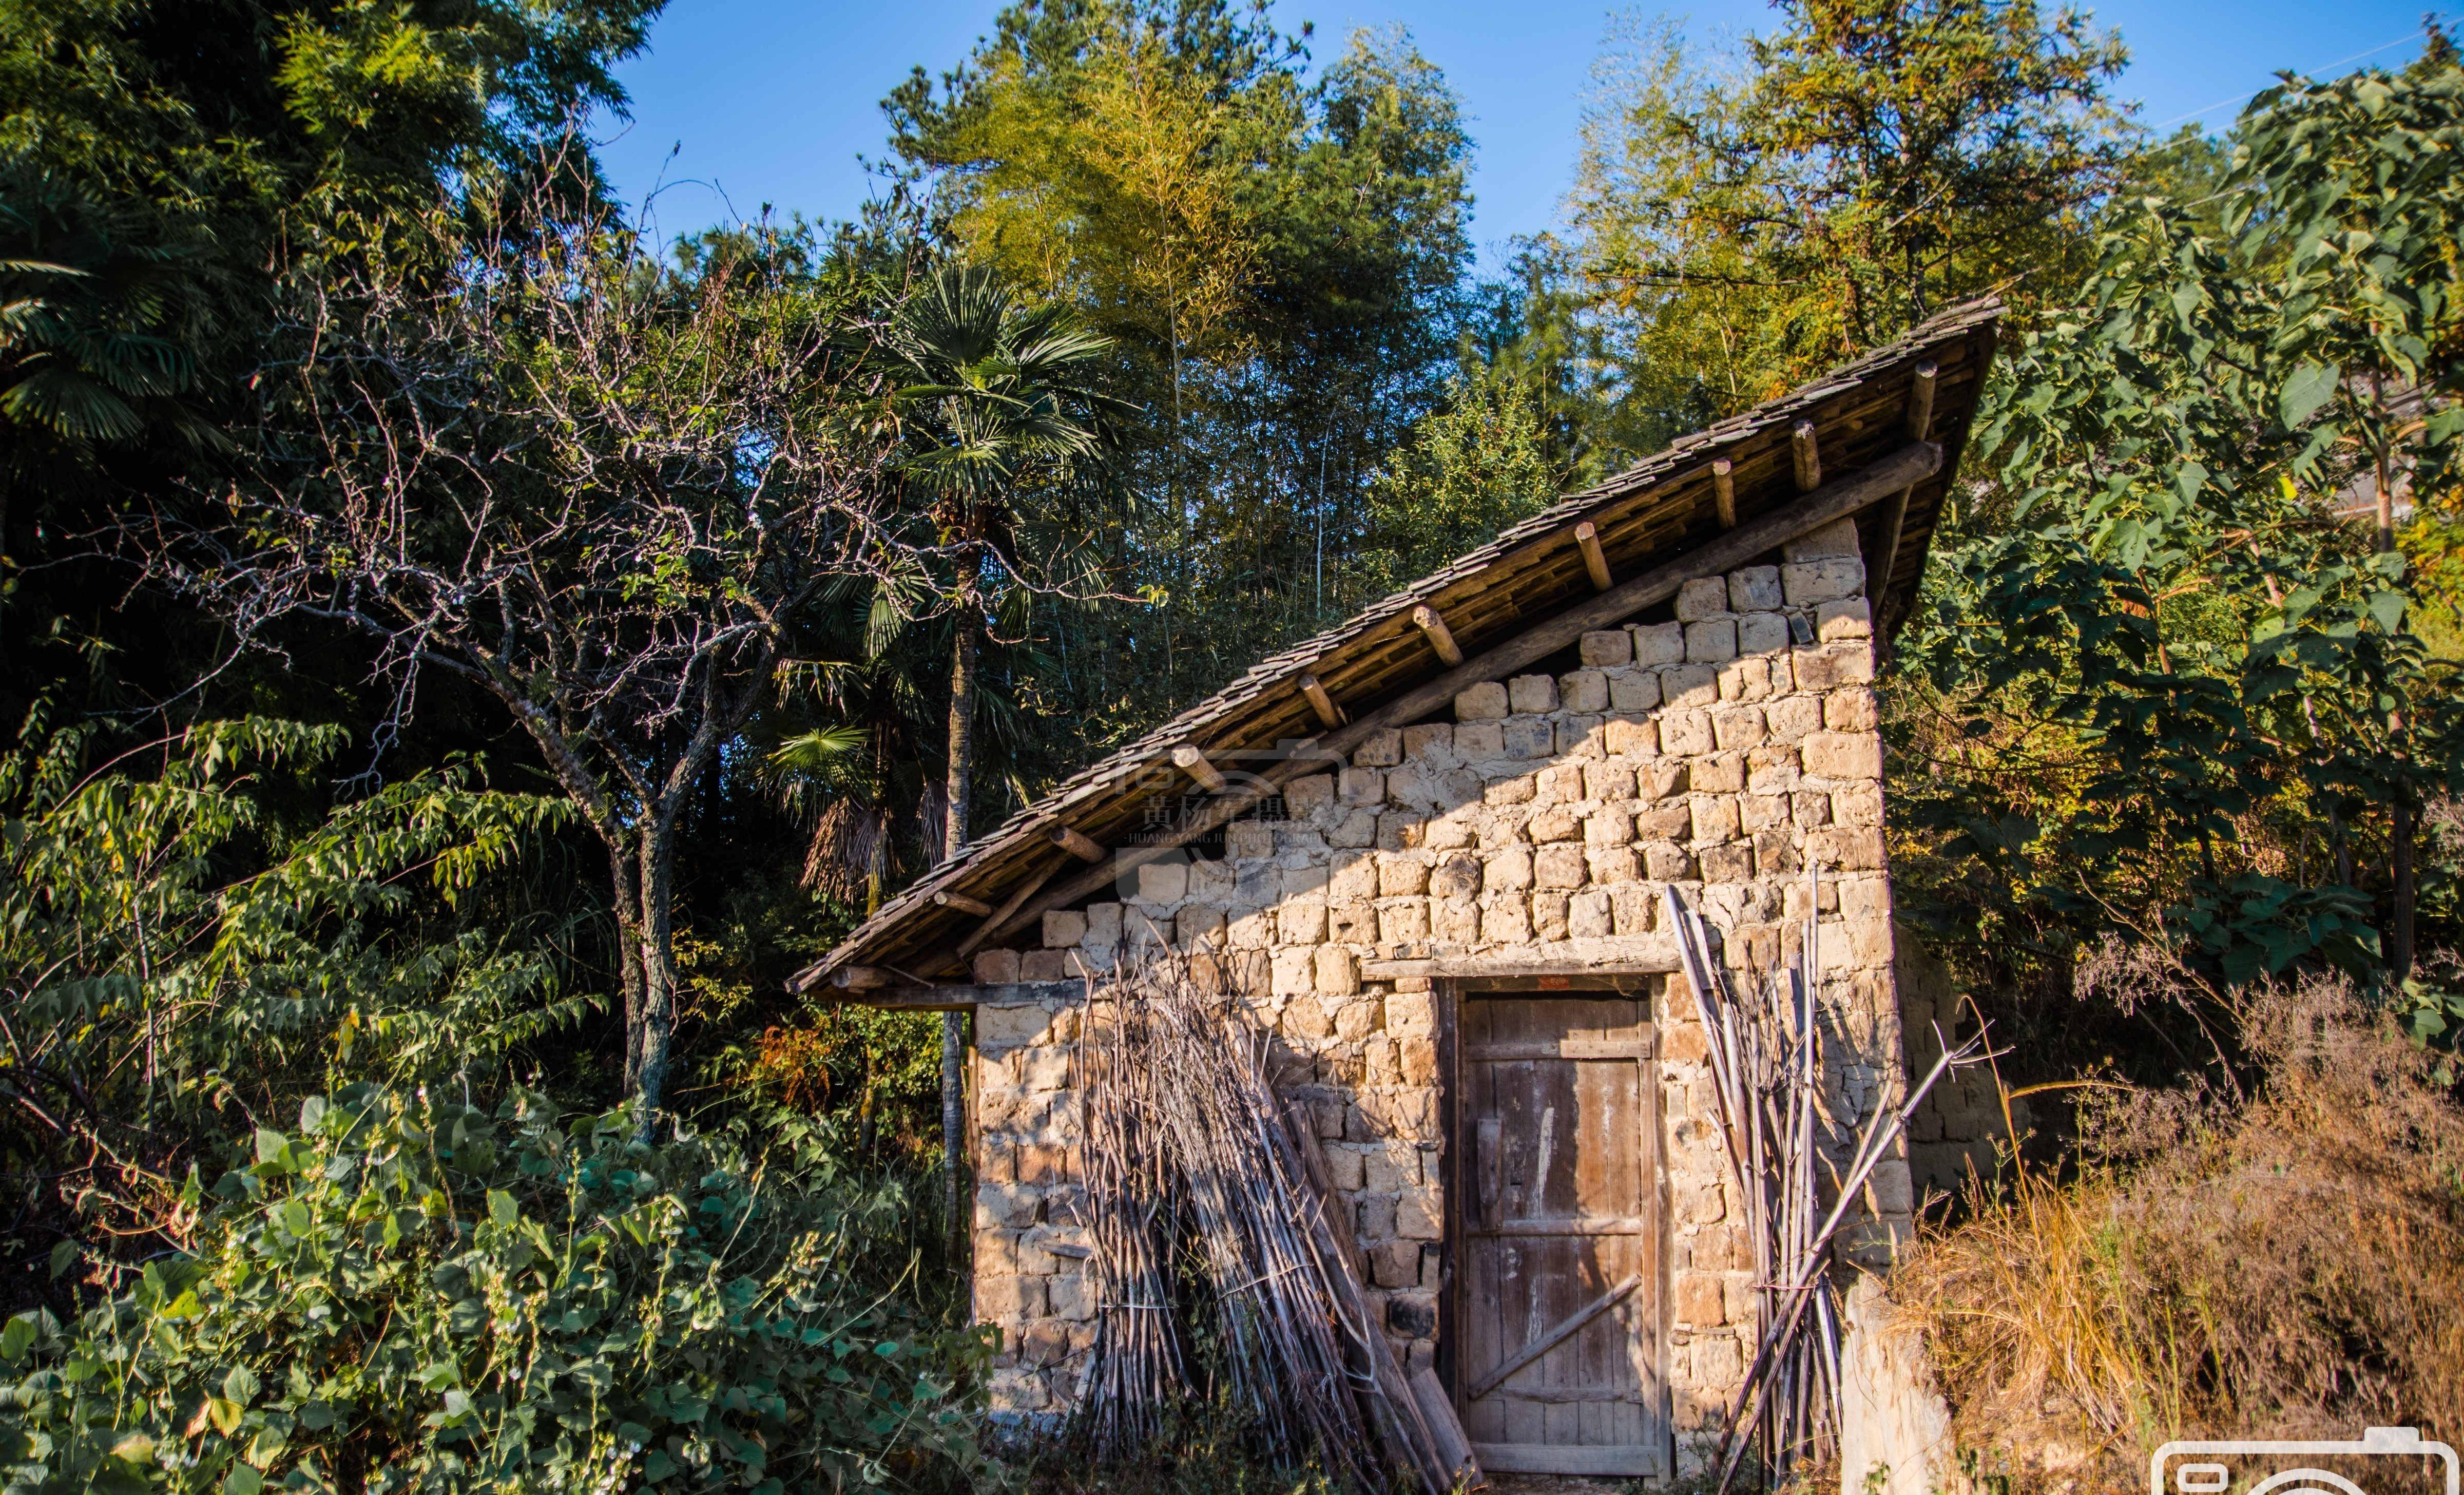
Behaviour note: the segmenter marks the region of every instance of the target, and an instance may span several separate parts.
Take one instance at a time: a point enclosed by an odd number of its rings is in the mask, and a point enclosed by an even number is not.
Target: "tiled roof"
[[[1748,520],[1795,496],[1788,433],[1800,422],[1812,422],[1826,473],[1845,473],[1905,444],[1903,416],[1918,365],[1938,367],[1931,438],[1944,446],[1942,468],[1911,493],[1896,552],[1870,583],[1886,630],[1905,617],[1922,572],[1941,497],[1949,489],[1992,352],[2001,305],[1991,298],[1957,307],[1806,386],[1681,440],[1612,479],[1562,500],[1326,632],[1274,654],[1161,726],[1099,760],[929,871],[796,980],[800,989],[853,963],[884,967],[921,981],[952,966],[957,943],[982,920],[933,901],[942,891],[999,906],[1024,880],[1067,855],[1045,832],[1061,821],[1109,846],[1137,823],[1140,807],[1162,788],[1154,765],[1177,744],[1195,744],[1211,755],[1274,746],[1322,730],[1295,688],[1305,671],[1355,711],[1434,676],[1443,669],[1409,618],[1417,605],[1436,606],[1468,655],[1594,593],[1573,534],[1577,524],[1591,520],[1613,566],[1627,574],[1702,543],[1721,530],[1708,475],[1716,459],[1731,464],[1735,520]],[[1877,509],[1858,518],[1869,558],[1881,538]]]

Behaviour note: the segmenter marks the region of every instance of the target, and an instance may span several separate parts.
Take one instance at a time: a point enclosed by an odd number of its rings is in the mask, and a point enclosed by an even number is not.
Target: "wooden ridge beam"
[[[1250,785],[1221,798],[1169,835],[1115,854],[1110,866],[1087,868],[1003,916],[984,938],[1007,933],[1046,909],[1075,903],[1128,870],[1163,855],[1232,821],[1289,779],[1322,769],[1331,758],[1341,758],[1375,731],[1421,720],[1471,685],[1505,677],[1674,594],[1686,580],[1729,570],[1820,526],[1862,509],[1938,472],[1945,454],[1937,444],[1914,443],[1844,478],[1772,510],[1552,617],[1322,736],[1313,754],[1271,766]]]

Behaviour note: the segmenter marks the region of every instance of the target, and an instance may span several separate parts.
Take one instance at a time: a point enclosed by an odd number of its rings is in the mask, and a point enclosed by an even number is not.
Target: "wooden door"
[[[1467,997],[1460,1006],[1456,1222],[1459,1270],[1454,1317],[1459,1411],[1484,1468],[1495,1471],[1615,1476],[1667,1475],[1671,1450],[1661,1347],[1662,1217],[1652,1029],[1644,1000],[1605,995]]]

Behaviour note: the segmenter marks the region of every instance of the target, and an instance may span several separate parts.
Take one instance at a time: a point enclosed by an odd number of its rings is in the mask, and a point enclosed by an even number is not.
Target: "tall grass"
[[[2091,1107],[2083,1119],[2082,1165],[2066,1182],[2021,1171],[1998,1196],[1976,1190],[1961,1221],[1931,1232],[1893,1282],[1893,1297],[1925,1322],[1961,1445],[2023,1491],[2056,1479],[2127,1488],[2143,1479],[2149,1452],[2180,1437],[2354,1437],[2365,1424],[2411,1424],[2453,1440],[2464,1430],[2464,1110],[2433,1075],[2434,1065],[2343,986],[2315,983],[2260,995],[2243,1013],[2243,1040],[2259,1071],[2247,1092],[2136,1092]]]

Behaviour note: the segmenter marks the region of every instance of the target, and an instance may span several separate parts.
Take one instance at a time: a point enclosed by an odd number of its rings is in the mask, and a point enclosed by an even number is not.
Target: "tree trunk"
[[[642,958],[639,886],[628,859],[621,846],[610,846],[612,912],[617,926],[616,938],[620,954],[625,1045],[623,1076],[624,1089],[630,1094],[640,1081],[642,1019],[645,993]]]
[[[654,813],[643,827],[639,869],[641,881],[640,962],[642,968],[641,1063],[634,1092],[642,1109],[644,1136],[648,1134],[662,1105],[671,1058],[676,978],[672,958],[672,827]]]
[[[2399,785],[2390,802],[2391,838],[2390,860],[2391,887],[2390,928],[2386,956],[2393,980],[2399,984],[2409,977],[2412,965],[2416,893],[2413,856],[2413,815],[2406,788]],[[2382,554],[2396,551],[2392,491],[2394,475],[2388,449],[2383,437],[2375,446],[2377,548]],[[2405,760],[2402,740],[2407,723],[2404,713],[2390,713],[2392,759],[2400,766]],[[2372,373],[2373,401],[2383,421],[2386,413],[2383,376]]]
[[[957,619],[952,667],[944,838],[944,857],[956,858],[966,845],[973,765],[973,715],[976,688],[978,628],[975,598],[970,588],[963,597]],[[940,1092],[943,1156],[944,1211],[954,1254],[962,1245],[966,1234],[960,1212],[961,1154],[964,1146],[962,1017],[957,1011],[942,1013]]]

